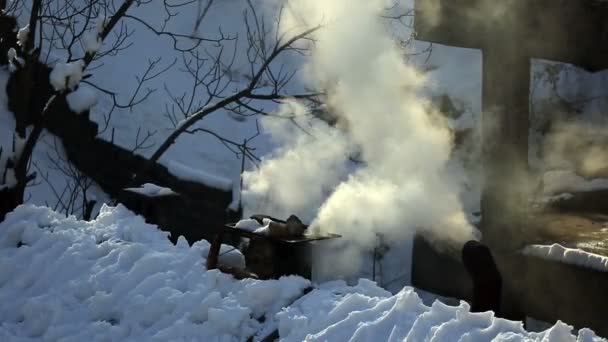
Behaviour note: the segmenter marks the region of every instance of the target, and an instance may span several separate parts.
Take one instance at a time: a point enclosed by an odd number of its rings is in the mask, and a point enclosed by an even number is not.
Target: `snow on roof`
[[[132,187],[123,189],[130,192],[136,193],[150,197],[170,196],[178,194],[169,188],[159,186],[155,184],[151,183],[146,183],[136,188]]]
[[[406,287],[395,296],[363,278],[353,287],[340,280],[321,284],[308,294],[302,292],[311,285],[308,280],[293,276],[264,281],[249,279],[239,281],[216,270],[205,271],[205,258],[210,246],[205,240],[189,246],[182,237],[175,246],[166,238],[167,234],[120,206],[102,208],[97,219],[89,222],[68,218],[47,208],[24,205],[9,214],[0,227],[0,341],[56,340],[203,341],[243,341],[252,336],[256,342],[278,328],[282,341],[453,341],[457,340],[474,341],[504,340],[519,341],[599,341],[589,329],[579,329],[578,339],[571,335],[572,327],[560,322],[542,333],[526,333],[521,323],[495,318],[492,313],[470,313],[468,304],[463,302],[458,306],[449,306],[436,301],[431,307],[425,306],[412,288]]]
[[[169,162],[168,169],[170,173],[179,178],[183,180],[201,183],[210,187],[226,191],[232,191],[232,181],[228,179],[215,175],[210,174],[198,169],[194,169],[188,166],[173,160]]]
[[[608,272],[608,257],[590,253],[580,249],[567,248],[557,243],[550,245],[531,245],[527,246],[523,249],[522,253],[526,255],[535,256],[550,260],[576,265],[604,272]]]

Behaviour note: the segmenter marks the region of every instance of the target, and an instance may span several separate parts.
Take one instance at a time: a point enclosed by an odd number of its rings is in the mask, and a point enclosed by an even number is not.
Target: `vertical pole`
[[[484,171],[483,188],[481,201],[483,238],[489,245],[497,247],[508,247],[525,223],[525,212],[529,197],[528,149],[529,115],[530,57],[518,54],[516,49],[495,45],[483,50],[482,123],[482,160]],[[496,39],[495,42],[505,43],[506,39]]]

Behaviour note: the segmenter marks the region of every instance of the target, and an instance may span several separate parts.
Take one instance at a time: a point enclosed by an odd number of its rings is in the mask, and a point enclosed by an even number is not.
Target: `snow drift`
[[[551,329],[538,333],[525,332],[522,323],[494,317],[493,312],[475,313],[469,312],[469,305],[463,302],[458,306],[449,306],[436,301],[429,307],[424,305],[412,288],[406,287],[396,295],[392,295],[366,280],[361,280],[356,286],[350,287],[339,281],[324,284],[278,314],[280,337],[285,341],[403,341],[408,342],[429,341],[434,342],[447,341],[604,341],[588,329],[581,329],[576,337],[571,334],[572,327],[558,321]]]
[[[457,341],[602,341],[587,329],[580,330],[577,338],[571,335],[571,327],[559,322],[543,333],[527,333],[521,323],[496,318],[490,313],[469,313],[469,305],[449,306],[436,302],[430,307],[425,306],[411,287],[406,287],[395,296],[367,280],[360,280],[356,286],[348,286],[342,281],[321,284],[304,296],[303,291],[311,282],[299,277],[284,277],[278,280],[259,281],[250,279],[239,281],[216,270],[206,271],[204,258],[209,248],[208,242],[198,242],[190,247],[183,238],[175,245],[171,244],[164,233],[122,207],[103,207],[98,218],[90,222],[76,220],[73,216],[68,218],[47,208],[26,205],[18,207],[0,226],[0,341],[245,341],[252,336],[257,341],[278,329],[282,341]],[[224,263],[242,263],[242,254],[226,250]]]
[[[87,222],[65,217],[46,208],[30,206],[20,206],[0,226],[0,341],[30,340],[61,341],[111,340],[116,341],[168,341],[185,340],[210,341],[214,340],[235,341],[244,340],[264,327],[259,318],[267,316],[266,324],[271,326],[273,314],[295,298],[310,284],[307,280],[297,277],[286,277],[273,281],[237,280],[216,270],[206,271],[204,266],[209,244],[203,240],[190,247],[182,237],[175,247],[167,238],[165,233],[150,225],[121,206],[114,208],[104,206],[96,220]],[[225,264],[242,264],[242,254],[235,252],[226,254],[222,251]]]

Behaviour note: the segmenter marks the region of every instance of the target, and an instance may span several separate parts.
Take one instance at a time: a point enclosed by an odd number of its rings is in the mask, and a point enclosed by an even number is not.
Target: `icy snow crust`
[[[550,260],[576,265],[604,272],[608,272],[608,257],[596,254],[590,253],[580,249],[567,248],[559,244],[554,244],[550,245],[530,245],[525,247],[522,252],[526,255],[535,256]]]
[[[571,327],[559,322],[543,333],[527,333],[520,323],[494,318],[492,313],[470,313],[466,302],[454,307],[435,302],[431,307],[425,306],[412,288],[407,287],[394,296],[367,280],[360,280],[356,286],[349,286],[341,281],[325,283],[302,297],[303,290],[311,284],[301,277],[284,277],[278,280],[263,281],[249,280],[238,281],[215,270],[205,271],[203,258],[209,250],[208,242],[199,242],[190,247],[181,237],[175,247],[166,238],[166,234],[121,206],[102,208],[96,221],[87,222],[65,217],[46,208],[28,205],[18,207],[0,226],[0,341],[234,341],[246,341],[251,335],[257,341],[278,328],[282,341],[601,341],[589,329],[581,329],[576,337],[571,334]],[[243,256],[233,251],[232,257]]]

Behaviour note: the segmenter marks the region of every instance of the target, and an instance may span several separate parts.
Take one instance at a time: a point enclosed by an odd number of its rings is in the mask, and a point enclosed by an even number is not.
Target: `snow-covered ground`
[[[166,237],[165,233],[148,224],[122,207],[104,207],[95,221],[87,222],[69,218],[42,207],[22,206],[9,216],[0,226],[0,341],[32,340],[63,341],[107,340],[156,341],[196,340],[200,341],[225,340],[244,340],[266,326],[273,324],[274,314],[301,294],[302,290],[310,285],[304,278],[287,277],[274,281],[237,280],[216,270],[206,271],[204,266],[209,244],[203,240],[190,247],[182,238],[175,247]],[[239,260],[240,253],[233,252],[221,256]],[[258,320],[266,316],[264,324]]]
[[[100,277],[125,277],[126,282],[132,269],[123,269],[118,259],[104,259],[98,251],[104,247],[112,258],[124,255],[122,260],[130,255],[130,248],[143,248],[134,259],[140,260],[149,254],[158,255],[169,269],[176,259],[185,268],[200,270],[201,274],[187,276],[204,282],[237,284],[227,276],[209,272],[203,273],[204,260],[200,260],[208,246],[202,241],[189,249],[183,245],[170,247],[163,238],[148,237],[156,243],[143,242],[139,240],[118,243],[116,239],[125,239],[119,233],[109,233],[115,242],[90,243],[91,251],[80,250],[77,245],[88,239],[86,234],[60,233],[61,239],[56,237],[58,233],[50,233],[50,228],[35,236],[43,236],[48,247],[38,256],[33,255],[31,247],[41,248],[38,242],[29,247],[3,247],[0,272],[1,293],[5,299],[6,291],[14,284],[13,289],[40,282],[38,290],[20,290],[15,298],[8,298],[9,302],[29,303],[27,314],[17,304],[6,306],[13,309],[12,320],[5,320],[7,309],[2,311],[2,334],[14,338],[16,333],[29,333],[53,325],[42,334],[52,340],[53,337],[80,331],[84,335],[72,335],[74,340],[105,336],[110,338],[152,339],[152,335],[159,339],[182,328],[186,337],[206,335],[209,324],[190,323],[185,317],[201,307],[180,304],[181,297],[161,294],[156,295],[172,299],[152,318],[140,317],[135,311],[152,304],[141,299],[133,299],[128,291],[117,294],[116,298],[107,294],[110,286],[107,283],[92,288],[101,289],[100,299],[93,300],[96,294],[80,294],[77,300],[69,299],[77,296],[69,284],[95,283]],[[160,58],[158,70],[168,65],[182,55],[172,49],[172,40],[160,38],[134,21],[128,21],[129,27],[135,30],[130,40],[134,45],[113,57],[110,56],[91,66],[96,68],[88,81],[118,94],[120,102],[128,101],[137,84],[136,77],[142,75],[149,61]],[[171,104],[163,89],[166,87],[176,96],[191,91],[191,76],[179,70],[179,63],[162,76],[147,83],[146,86],[157,91],[134,109],[116,109],[110,122],[110,127],[101,136],[127,148],[133,148],[138,129],[156,131],[151,142],[157,144],[171,132],[172,124],[165,116],[165,106]],[[196,180],[225,189],[238,185],[242,162],[212,135],[182,135],[160,160],[183,178]],[[481,112],[481,51],[435,45],[428,64],[437,67],[429,72],[428,93],[431,95],[447,94],[466,111],[472,122],[479,122]],[[369,308],[374,303],[414,301],[415,294],[400,292],[394,297],[378,288],[361,284],[355,289],[344,285],[333,285],[333,290],[315,290],[304,298],[333,298],[325,309],[319,312],[333,313],[344,309],[344,317],[333,315],[344,335],[354,335],[359,328],[346,319],[351,310],[368,312],[364,320],[369,326],[373,320],[389,325],[382,315],[393,316],[404,310],[398,304],[395,309],[375,310]],[[26,202],[43,205],[44,203],[59,210],[63,209],[58,198],[71,180],[55,164],[64,165],[61,147],[55,146],[55,139],[49,134],[45,134],[34,151],[34,171],[40,172],[35,186],[28,188]],[[591,74],[569,67],[557,76],[557,89],[562,97],[574,101],[581,97],[592,100],[583,108],[583,116],[601,121],[606,99],[603,90],[608,88],[608,72]],[[213,37],[219,26],[227,35],[239,33],[243,39],[242,10],[246,7],[245,1],[216,1],[198,33]],[[282,337],[294,336],[293,340],[305,333],[318,333],[320,339],[322,336],[338,336],[324,331],[330,326],[328,321],[316,321],[314,310],[297,309],[299,304],[291,307],[294,311],[276,316],[282,322]],[[227,138],[238,141],[256,134],[255,118],[238,120],[222,111],[208,117],[197,126],[209,129]],[[91,223],[76,222],[74,219],[65,219],[42,209],[20,209],[19,214],[24,218],[38,215],[52,218],[42,222],[53,221],[48,227],[69,226],[75,231],[111,231],[116,228],[107,228],[103,217],[128,216],[123,209],[105,209],[100,217]],[[390,289],[395,294],[410,277],[402,271],[408,268],[411,244],[408,242],[393,246],[381,263],[385,264],[383,279],[390,281],[396,278],[401,281],[391,284]],[[204,291],[180,285],[179,275],[168,271],[142,271],[138,279],[152,278],[149,282],[161,282],[159,289],[168,288],[172,291],[176,288],[183,293],[192,293],[193,299],[216,298]],[[52,257],[51,252],[43,252],[55,245],[55,239],[61,240],[67,252],[58,247],[54,252],[59,256],[51,260],[59,260],[48,267],[50,270],[70,269],[72,266],[66,260],[74,260],[74,265],[87,261],[80,271],[83,274],[55,272],[57,279],[42,271],[44,257]],[[4,92],[0,94],[0,143],[3,147],[11,145],[14,121],[6,109],[6,98]],[[196,20],[195,5],[184,11],[168,24],[168,30],[191,35]],[[477,317],[468,315],[466,308],[449,309],[448,318],[437,318],[437,323],[427,325],[426,336],[438,330],[441,324],[454,319],[454,324],[473,329],[467,317]],[[127,315],[119,324],[112,325],[112,317],[96,317],[98,310],[92,303],[98,300],[120,303],[121,315]],[[163,8],[153,3],[136,7],[132,13],[148,22],[161,25],[165,14]],[[111,106],[110,98],[98,93],[90,116],[103,126],[104,116]],[[461,196],[468,213],[479,211],[479,187],[473,179],[470,192]],[[235,307],[258,310],[256,305],[241,302],[229,296],[226,288],[237,285],[209,287],[210,291],[220,292],[218,302],[229,301]],[[276,140],[263,133],[252,142],[260,156],[266,155],[276,147]],[[243,319],[236,328],[230,327],[228,339],[246,335],[232,334],[243,326],[255,328],[243,328],[248,333],[255,329],[271,329],[254,319]],[[538,81],[532,95],[533,104],[551,96],[552,84]],[[296,318],[292,315],[297,310],[304,310],[303,314],[311,322],[308,329],[290,326],[288,323]],[[343,293],[357,294],[371,299],[358,307],[345,300]],[[107,203],[111,200],[92,183],[88,198]],[[3,277],[17,266],[24,270],[24,275],[13,279]],[[72,103],[78,109],[93,104],[91,93],[78,99],[86,99],[85,103]],[[235,64],[235,71],[242,71],[247,65],[243,54]],[[550,63],[535,61],[531,72],[534,74]],[[27,261],[14,262],[12,257],[30,251]],[[8,73],[0,70],[0,84],[3,89]],[[64,330],[59,323],[74,319],[75,326],[66,325]],[[587,180],[569,178],[584,187],[597,184],[580,183]],[[436,313],[443,309],[431,309],[428,316],[445,317]],[[155,148],[136,151],[148,157]],[[244,282],[253,286],[265,287],[278,285],[254,285],[268,282]],[[52,284],[53,292],[45,293],[40,288]],[[135,228],[142,224],[139,219],[129,218]],[[561,177],[554,183],[562,187],[568,183]],[[405,305],[407,310],[425,310],[415,305]],[[514,334],[514,339],[532,336],[521,332]],[[49,60],[52,64],[63,59],[59,54]],[[283,280],[287,284],[300,284],[300,280]],[[453,310],[465,312],[457,320]],[[140,190],[148,193],[162,190],[149,188]],[[72,257],[75,251],[89,258]],[[398,330],[394,336],[401,337],[407,332]],[[21,27],[27,22],[27,16],[20,18]],[[221,332],[209,332],[210,336],[221,336]],[[34,312],[51,312],[37,317]],[[483,322],[498,321],[480,317]],[[558,334],[561,328],[555,326],[554,333]],[[537,158],[533,147],[531,159]],[[67,293],[53,297],[52,293]],[[104,271],[102,267],[115,265]],[[129,284],[136,288],[136,280]],[[97,264],[97,270],[88,270]],[[11,255],[10,264],[5,256]],[[530,338],[543,338],[539,334]],[[213,321],[213,316],[204,322]],[[83,329],[86,324],[92,329]],[[147,290],[150,294],[158,290]],[[170,335],[178,339],[181,335]],[[173,311],[165,308],[174,306]],[[370,276],[364,272],[358,275]],[[21,286],[13,281],[21,281]],[[176,327],[166,325],[170,322]],[[275,300],[287,302],[280,298]]]
[[[239,281],[216,270],[207,271],[204,265],[209,246],[207,242],[199,242],[190,247],[182,238],[176,245],[171,244],[164,233],[122,207],[103,207],[97,219],[87,222],[59,214],[47,208],[25,205],[15,209],[0,226],[0,341],[246,341],[251,335],[257,341],[277,329],[283,341],[602,341],[587,329],[580,330],[577,336],[572,335],[572,328],[560,321],[544,332],[536,333],[525,332],[521,323],[495,318],[492,313],[469,313],[469,305],[448,306],[439,302],[427,307],[411,287],[405,287],[394,296],[364,278],[352,287],[341,281],[316,284],[311,292],[303,294],[311,285],[308,280],[294,276],[265,281],[247,279]],[[242,255],[234,251],[223,255],[225,262],[233,264],[242,262]]]

